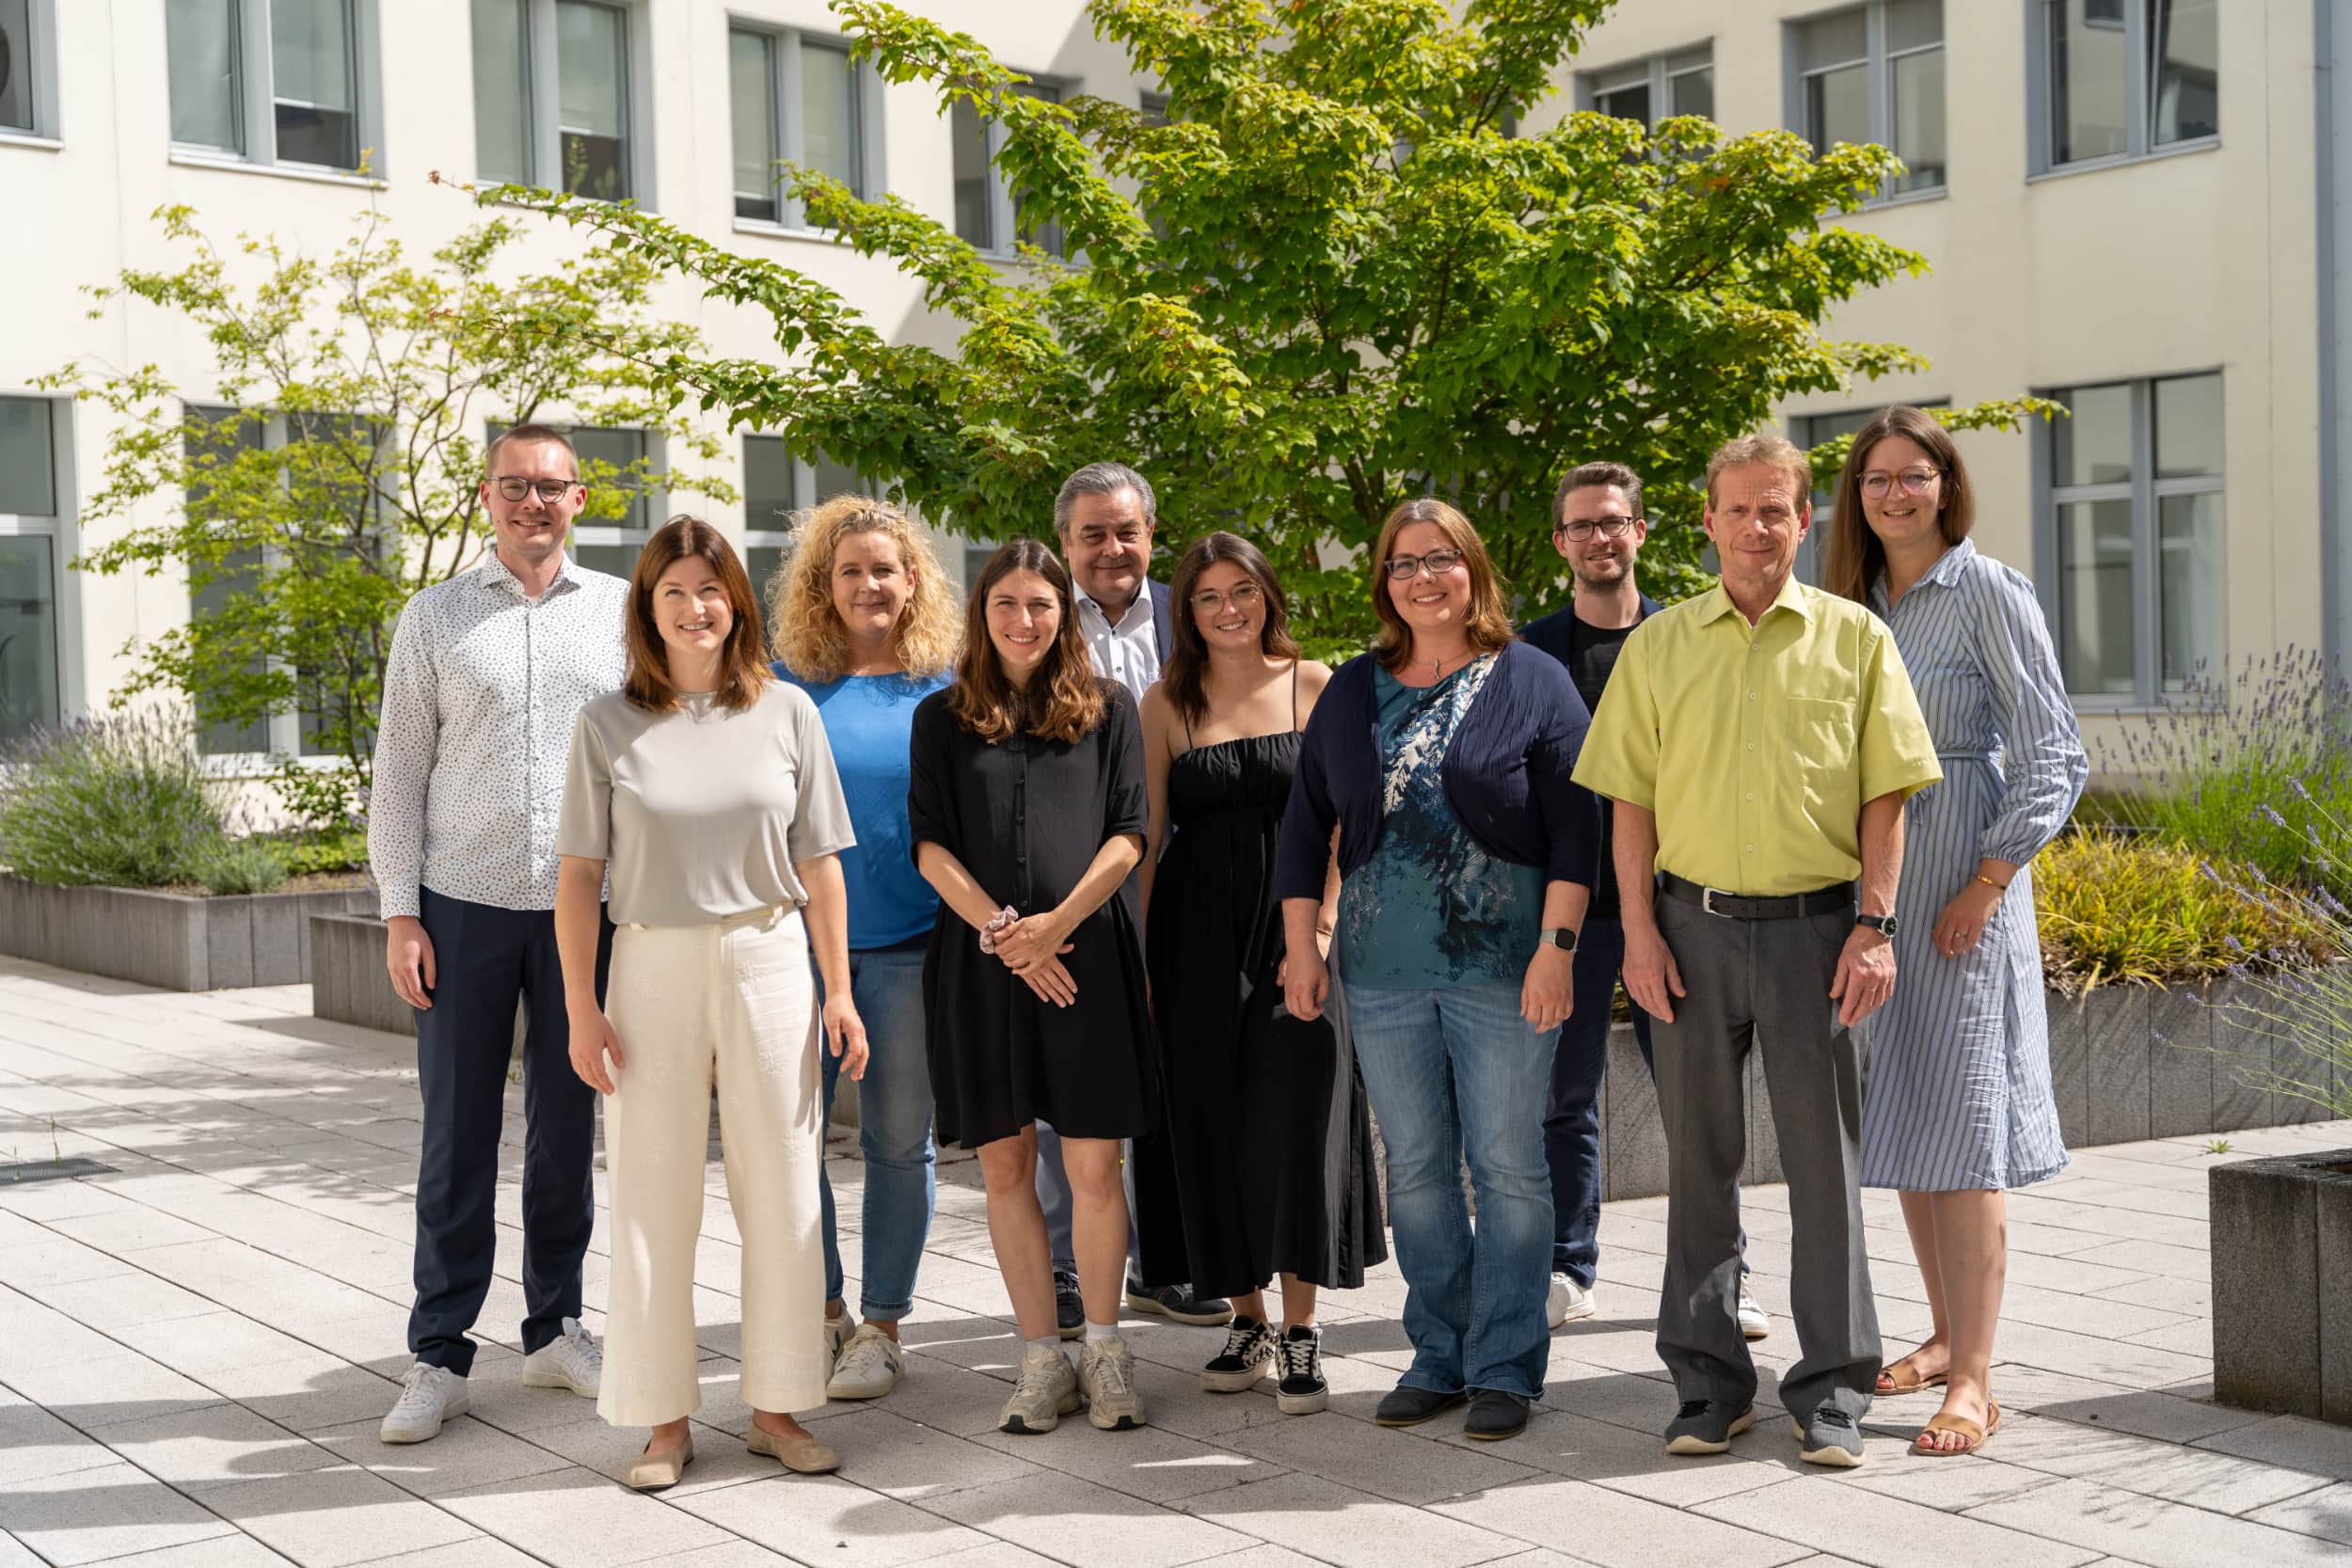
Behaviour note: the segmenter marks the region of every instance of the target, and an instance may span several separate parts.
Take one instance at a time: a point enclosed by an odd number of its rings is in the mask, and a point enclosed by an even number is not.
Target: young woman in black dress
[[[1287,629],[1285,597],[1260,550],[1235,534],[1215,531],[1189,547],[1173,578],[1170,660],[1140,705],[1152,806],[1142,882],[1168,1145],[1185,1253],[1143,1261],[1148,1277],[1188,1278],[1200,1292],[1232,1296],[1235,1309],[1225,1346],[1201,1373],[1208,1392],[1245,1392],[1271,1370],[1283,1413],[1311,1414],[1327,1402],[1314,1310],[1317,1287],[1359,1288],[1367,1265],[1386,1258],[1364,1087],[1331,1020],[1294,1020],[1283,1007],[1284,933],[1273,885],[1275,847],[1299,751],[1299,733],[1331,673],[1301,656]],[[1280,1275],[1283,1322],[1279,1334],[1268,1319],[1262,1288]],[[1330,875],[1318,936],[1327,944],[1340,882]]]
[[[1026,1345],[1015,1387],[999,1418],[1005,1432],[1047,1432],[1085,1398],[1094,1426],[1118,1431],[1144,1424],[1131,1350],[1116,1331],[1128,1235],[1120,1141],[1147,1132],[1157,1109],[1135,877],[1148,818],[1147,787],[1135,702],[1120,685],[1093,676],[1064,567],[1041,544],[1017,539],[993,556],[971,593],[956,686],[924,699],[913,718],[909,814],[917,867],[943,898],[924,964],[930,1068],[939,1138],[976,1149],[984,1178],[992,1242]],[[1087,1322],[1083,1356],[1075,1374],[1060,1350],[1048,1237],[1033,1184],[1037,1119],[1058,1129],[1073,1196],[1073,1237]]]

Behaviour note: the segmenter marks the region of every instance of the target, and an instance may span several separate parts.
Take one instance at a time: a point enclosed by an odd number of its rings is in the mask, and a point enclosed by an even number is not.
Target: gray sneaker
[[[1088,1401],[1089,1420],[1099,1430],[1132,1430],[1147,1425],[1140,1396],[1136,1385],[1133,1353],[1122,1337],[1115,1334],[1086,1344],[1077,1373],[1077,1381]]]
[[[601,1354],[598,1344],[575,1317],[563,1320],[563,1334],[525,1357],[520,1381],[524,1386],[563,1388],[581,1397],[596,1398],[600,1391]]]
[[[1684,1402],[1664,1433],[1667,1453],[1682,1456],[1723,1454],[1730,1449],[1732,1438],[1753,1427],[1756,1418],[1753,1403],[1736,1414],[1721,1402],[1696,1400]]]
[[[1025,1347],[1013,1391],[1000,1410],[998,1429],[1009,1433],[1041,1433],[1054,1431],[1060,1416],[1075,1412],[1081,1400],[1078,1378],[1066,1357],[1055,1347]]]
[[[1801,1446],[1801,1456],[1805,1463],[1831,1467],[1859,1467],[1865,1460],[1864,1442],[1855,1418],[1844,1411],[1824,1405],[1817,1408],[1807,1420],[1791,1419],[1791,1433]]]
[[[438,1435],[445,1422],[466,1414],[469,1407],[467,1378],[443,1368],[417,1361],[405,1375],[401,1396],[379,1428],[379,1439],[386,1444],[420,1443]]]

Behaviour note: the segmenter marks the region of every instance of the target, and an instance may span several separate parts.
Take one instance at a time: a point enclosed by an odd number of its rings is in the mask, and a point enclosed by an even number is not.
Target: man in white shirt
[[[1142,475],[1123,464],[1098,461],[1071,473],[1056,498],[1055,519],[1062,555],[1072,574],[1080,626],[1097,673],[1118,681],[1138,699],[1157,680],[1169,648],[1168,587],[1147,579],[1156,518],[1153,490]],[[1233,1316],[1230,1301],[1197,1297],[1188,1284],[1145,1281],[1141,1235],[1152,1230],[1154,1255],[1182,1256],[1181,1215],[1170,1203],[1153,1203],[1150,1213],[1139,1210],[1135,1172],[1138,1163],[1165,1159],[1147,1140],[1131,1147],[1127,1163],[1131,1258],[1125,1302],[1130,1308],[1196,1324],[1222,1324]],[[1084,1330],[1071,1233],[1072,1195],[1061,1161],[1059,1138],[1046,1123],[1039,1121],[1036,1185],[1053,1248],[1059,1328],[1065,1338]],[[1146,1197],[1173,1193],[1171,1180],[1146,1182]]]
[[[495,1197],[507,1074],[518,1002],[525,1010],[522,1382],[594,1398],[600,1386],[600,1350],[580,1324],[581,1265],[592,1233],[595,1093],[571,1070],[564,993],[551,920],[557,876],[556,832],[574,723],[582,705],[622,685],[628,583],[568,561],[564,542],[587,496],[569,440],[548,426],[520,425],[491,443],[481,490],[495,541],[479,566],[418,593],[401,613],[387,668],[369,810],[370,856],[388,928],[388,966],[395,990],[415,1009],[422,1119],[409,1346],[417,1359],[379,1433],[385,1442],[421,1442],[467,1409],[473,1325],[491,1285],[496,1248]],[[601,995],[612,928],[606,925],[596,983]]]

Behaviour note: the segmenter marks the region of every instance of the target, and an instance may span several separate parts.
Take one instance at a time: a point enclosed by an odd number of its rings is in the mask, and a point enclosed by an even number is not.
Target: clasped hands
[[[1073,950],[1067,939],[1071,924],[1058,909],[1018,917],[990,933],[990,942],[995,956],[1041,999],[1058,1007],[1068,1007],[1074,1000],[1075,983],[1059,957]]]

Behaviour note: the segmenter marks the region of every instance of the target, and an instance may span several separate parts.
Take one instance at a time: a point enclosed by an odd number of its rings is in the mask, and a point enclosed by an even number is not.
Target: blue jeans
[[[1595,916],[1584,921],[1574,960],[1575,1010],[1561,1027],[1543,1125],[1555,1222],[1550,1266],[1588,1291],[1594,1286],[1597,1261],[1597,1233],[1601,1209],[1599,1103],[1604,1082],[1613,998],[1624,956],[1624,927],[1616,919]],[[1632,1006],[1632,1023],[1645,1061],[1650,1053],[1649,1016],[1637,1005]]]
[[[1556,1031],[1534,1032],[1519,1015],[1520,983],[1484,981],[1428,990],[1364,988],[1343,982],[1348,1026],[1387,1154],[1388,1198],[1397,1258],[1408,1289],[1403,1322],[1416,1354],[1400,1385],[1441,1392],[1491,1388],[1535,1399],[1542,1391],[1550,1343],[1545,1314],[1553,1219],[1540,1116],[1552,1066]],[[1458,1177],[1467,1152],[1479,1219],[1474,1231]]]
[[[912,1309],[914,1286],[935,1205],[935,1152],[931,1132],[934,1106],[928,1068],[921,944],[850,952],[851,997],[868,1036],[869,1059],[858,1085],[859,1136],[864,1161],[860,1318],[897,1322]],[[836,1237],[836,1210],[829,1178],[819,1175],[827,1301],[841,1298],[845,1277]],[[823,1111],[828,1126],[839,1080],[840,1062],[821,1041]],[[817,981],[819,1007],[824,996],[821,974]]]

